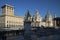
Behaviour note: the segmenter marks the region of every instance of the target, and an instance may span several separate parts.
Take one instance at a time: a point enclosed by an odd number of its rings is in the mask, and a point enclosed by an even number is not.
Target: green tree
[[[29,10],[28,10],[25,16],[25,20],[30,21],[31,20],[31,16]]]

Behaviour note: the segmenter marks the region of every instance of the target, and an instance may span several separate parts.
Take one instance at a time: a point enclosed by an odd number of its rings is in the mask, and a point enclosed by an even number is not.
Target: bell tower
[[[13,6],[11,6],[7,4],[6,4],[0,8],[2,8],[2,15],[14,15],[14,10]]]

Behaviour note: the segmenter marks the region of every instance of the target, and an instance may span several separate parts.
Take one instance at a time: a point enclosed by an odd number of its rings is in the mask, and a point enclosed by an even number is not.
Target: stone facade
[[[53,27],[53,22],[52,15],[51,17],[49,10],[47,13],[45,17],[45,19],[41,19],[43,18],[40,16],[38,11],[37,10],[35,14],[32,18],[32,22],[33,20],[32,25],[33,27],[37,26],[38,27],[44,26],[45,27]]]
[[[11,6],[6,4],[7,5],[2,6],[2,15],[0,15],[0,26],[1,28],[5,28],[16,29],[23,29],[24,27],[23,28],[24,21],[23,23],[24,19],[23,17],[14,15],[14,7]]]
[[[50,11],[48,11],[45,17],[45,19],[46,25],[44,26],[48,27],[52,27],[53,25],[53,20],[51,14],[50,16]]]

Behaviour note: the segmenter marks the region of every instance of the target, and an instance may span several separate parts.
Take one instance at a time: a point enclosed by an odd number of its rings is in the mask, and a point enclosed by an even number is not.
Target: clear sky
[[[54,12],[56,12],[57,16],[60,16],[60,0],[0,0],[0,15],[2,11],[1,12],[1,8],[4,4],[8,4],[14,6],[14,12],[16,15],[23,16],[24,17],[27,11],[28,10],[29,10],[31,15],[34,15],[37,8],[40,13],[41,17],[45,17],[46,14],[49,9],[52,16],[53,14],[54,16]]]

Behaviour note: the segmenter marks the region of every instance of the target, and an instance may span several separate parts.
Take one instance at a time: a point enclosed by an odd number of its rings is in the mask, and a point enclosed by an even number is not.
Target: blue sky
[[[50,13],[53,17],[55,11],[56,13],[57,14],[55,15],[60,16],[60,0],[0,0],[0,15],[2,11],[1,8],[4,4],[8,4],[14,6],[14,12],[16,15],[23,16],[24,17],[27,11],[28,10],[29,10],[31,15],[34,15],[36,10],[37,8],[39,12],[41,16],[41,17],[45,17],[45,15],[46,15],[48,10],[50,10]]]

